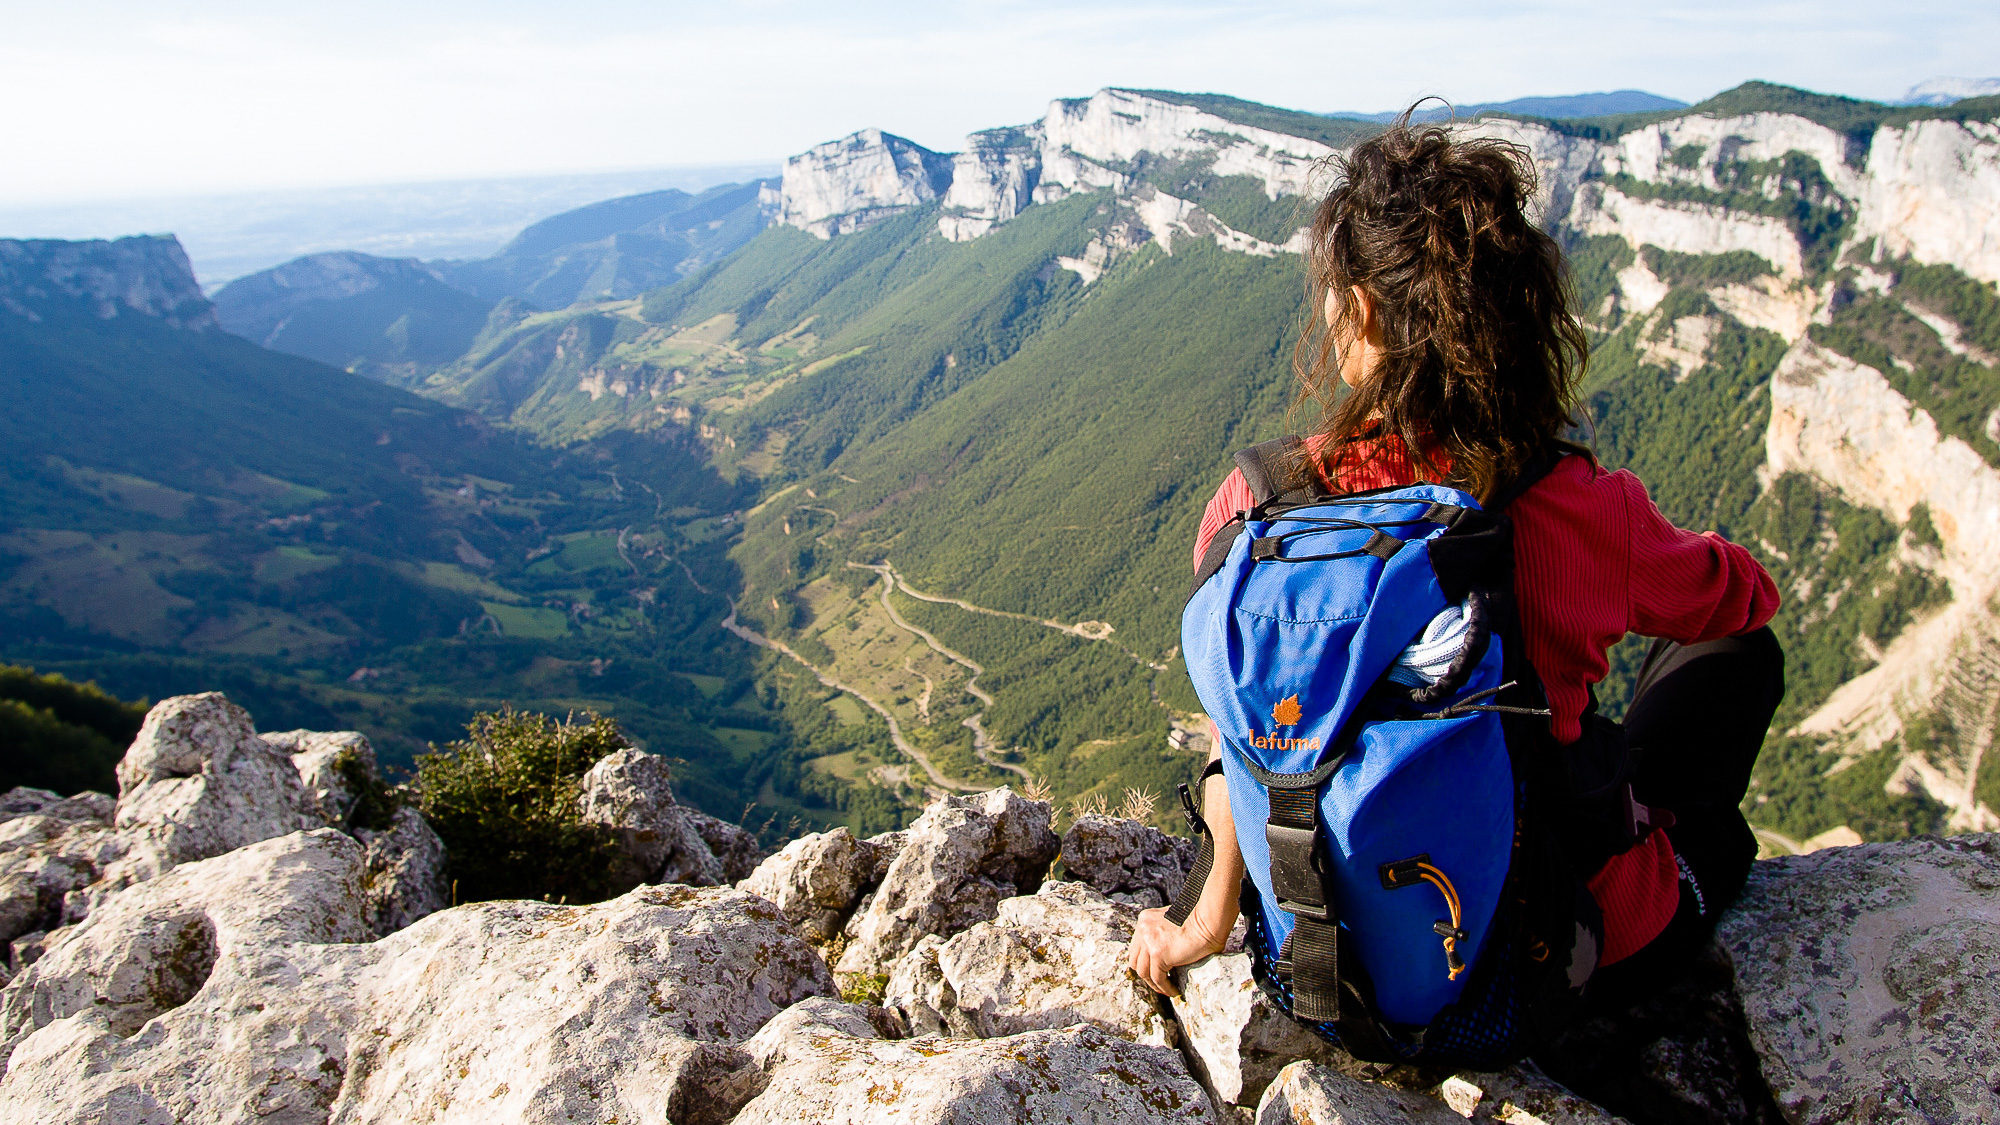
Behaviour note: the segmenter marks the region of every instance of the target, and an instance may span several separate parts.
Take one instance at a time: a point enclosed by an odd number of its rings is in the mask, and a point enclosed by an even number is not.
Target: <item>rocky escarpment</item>
[[[1152,239],[1169,248],[1176,237],[1211,238],[1242,253],[1272,254],[1279,246],[1234,229],[1197,205],[1145,181],[1142,170],[1156,164],[1198,166],[1204,175],[1250,177],[1270,199],[1304,194],[1317,162],[1335,151],[1323,142],[1241,123],[1189,104],[1113,88],[1086,99],[1058,100],[1037,123],[972,134],[960,154],[938,154],[877,130],[866,130],[790,159],[778,193],[778,221],[824,237],[859,229],[897,212],[942,199],[939,230],[955,242],[978,238],[1033,204],[1052,202],[1076,193],[1108,189],[1131,200],[1135,227],[1121,236],[1125,246]]]
[[[823,238],[855,230],[890,214],[940,198],[951,182],[952,162],[950,156],[936,153],[902,138],[871,128],[815,147],[788,159],[778,201],[777,221],[802,228]]]
[[[204,329],[215,326],[214,312],[195,280],[187,257],[178,240],[169,235],[140,235],[108,241],[24,240],[0,239],[0,310],[38,320],[53,305],[80,304],[102,320],[130,313],[159,319],[177,328]]]
[[[1633,1011],[1604,1010],[1554,1046],[1546,1063],[1628,1116],[1621,1118],[1527,1063],[1499,1073],[1443,1073],[1360,1064],[1283,1017],[1250,979],[1244,953],[1228,951],[1179,972],[1180,998],[1162,1003],[1123,968],[1136,910],[1173,893],[1186,871],[1183,845],[1136,822],[1084,815],[1058,838],[1049,806],[1006,791],[939,799],[909,830],[861,841],[842,829],[801,838],[755,866],[736,887],[649,882],[594,906],[492,901],[439,910],[433,901],[384,926],[377,885],[385,839],[348,831],[366,743],[349,734],[255,735],[241,711],[214,694],[159,704],[120,771],[120,799],[13,791],[0,804],[0,861],[8,866],[9,910],[30,902],[50,932],[16,937],[0,1002],[0,1115],[10,1121],[523,1122],[1123,1122],[1608,1121],[1987,1119],[2000,1111],[1989,1048],[2000,1028],[1993,988],[2000,839],[1979,836],[1840,849],[1762,864],[1697,969]],[[619,832],[626,860],[645,878],[743,866],[729,830],[673,816],[662,762],[625,750],[600,762],[586,788],[589,815]]]

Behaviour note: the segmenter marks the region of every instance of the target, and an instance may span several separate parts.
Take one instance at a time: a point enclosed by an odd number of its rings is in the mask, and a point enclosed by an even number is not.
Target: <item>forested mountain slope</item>
[[[672,189],[612,199],[558,214],[531,225],[491,257],[474,260],[426,262],[342,251],[313,254],[237,279],[215,293],[216,316],[224,329],[270,348],[404,385],[463,355],[492,318],[509,326],[538,310],[563,308],[579,301],[630,297],[668,283],[734,251],[769,222],[761,197],[768,181],[716,186],[697,195]]]
[[[775,718],[749,693],[751,648],[716,631],[728,566],[718,553],[676,559],[674,546],[711,537],[744,495],[709,471],[690,440],[622,434],[588,448],[554,452],[470,414],[318,363],[272,352],[218,330],[178,244],[168,237],[99,242],[0,242],[0,519],[0,658],[95,681],[126,698],[223,688],[255,702],[281,727],[340,723],[368,728],[392,763],[460,733],[471,711],[509,704],[563,713],[588,707],[612,713],[654,749],[686,759],[691,795],[717,809],[739,813],[771,770],[761,764]],[[72,784],[82,773],[34,762],[35,775]]]
[[[970,777],[1000,778],[973,755],[989,732],[993,759],[1054,780],[1060,793],[1160,785],[1188,767],[1164,747],[1172,709],[1193,705],[1172,660],[1195,516],[1235,447],[1312,421],[1287,417],[1289,348],[1300,289],[1297,229],[1321,159],[1376,127],[1203,95],[1114,91],[1054,103],[1040,122],[972,135],[960,154],[939,154],[871,129],[789,161],[773,227],[730,258],[642,301],[583,307],[493,332],[422,389],[561,440],[622,429],[685,429],[728,471],[752,470],[767,486],[735,553],[744,573],[738,613],[825,670],[908,660],[908,673],[880,676],[871,697]],[[1641,472],[1672,516],[1751,543],[1784,584],[1792,692],[1759,779],[1759,820],[1797,838],[1845,823],[1871,835],[1991,823],[2000,774],[1985,752],[1994,732],[1993,620],[2000,332],[2000,136],[1991,99],[1940,107],[1887,107],[1752,83],[1682,111],[1559,122],[1489,115],[1463,127],[1520,141],[1541,170],[1540,215],[1569,249],[1596,343],[1589,400],[1599,455]],[[952,663],[888,620],[886,606],[963,660]],[[849,564],[887,564],[908,584],[885,596],[877,572]],[[1604,692],[1617,706],[1629,652]]]

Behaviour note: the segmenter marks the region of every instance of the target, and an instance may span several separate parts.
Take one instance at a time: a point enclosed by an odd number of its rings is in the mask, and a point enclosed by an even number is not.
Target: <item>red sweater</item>
[[[1639,479],[1628,471],[1608,472],[1588,458],[1572,455],[1512,505],[1516,552],[1515,588],[1527,656],[1544,683],[1555,738],[1566,743],[1579,737],[1589,689],[1608,672],[1607,650],[1630,632],[1693,644],[1753,630],[1768,622],[1780,602],[1774,582],[1747,551],[1712,532],[1698,534],[1676,527],[1657,510]],[[1615,962],[1643,948],[1663,930],[1678,906],[1677,871],[1668,835],[1663,829],[1608,863],[1589,883],[1605,915],[1606,939],[1600,965]],[[1346,492],[1412,483],[1416,475],[1398,442],[1369,447],[1367,458],[1341,470],[1338,489]],[[1196,569],[1213,534],[1254,501],[1240,471],[1230,473],[1206,508],[1193,553]]]

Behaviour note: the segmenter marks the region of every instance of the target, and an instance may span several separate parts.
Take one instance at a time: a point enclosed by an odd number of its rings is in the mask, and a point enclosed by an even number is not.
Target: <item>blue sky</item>
[[[285,3],[0,0],[0,153],[0,204],[768,160],[871,124],[947,149],[969,130],[1037,118],[1049,100],[1115,85],[1214,91],[1298,108],[1380,110],[1432,93],[1467,102],[1636,86],[1691,101],[1753,77],[1864,97],[1892,98],[1927,77],[2000,75],[2000,4],[1932,2],[1660,3],[1641,13],[1564,0],[1491,4],[1290,2],[855,3],[639,3],[620,0]]]

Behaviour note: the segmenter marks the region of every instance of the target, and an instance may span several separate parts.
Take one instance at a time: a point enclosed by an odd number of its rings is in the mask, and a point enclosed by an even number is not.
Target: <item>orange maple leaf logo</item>
[[[1299,723],[1302,717],[1302,712],[1298,697],[1294,694],[1280,701],[1272,708],[1272,720],[1280,726],[1291,726]]]

